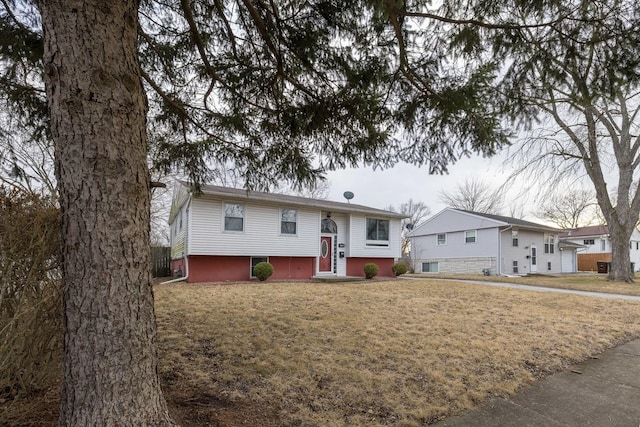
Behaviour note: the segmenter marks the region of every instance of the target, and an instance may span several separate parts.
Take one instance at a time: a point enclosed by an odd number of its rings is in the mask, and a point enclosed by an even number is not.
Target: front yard
[[[458,283],[430,281],[393,281],[346,284],[310,284],[169,285],[157,287],[158,316],[163,357],[161,371],[169,397],[173,389],[188,396],[215,396],[215,406],[205,399],[198,415],[206,419],[234,408],[244,408],[240,415],[233,412],[233,423],[322,426],[375,425],[413,426],[428,424],[479,404],[490,395],[508,395],[539,378],[640,334],[640,303],[492,288]],[[187,423],[191,412],[179,410],[176,414]]]
[[[640,303],[571,295],[542,293],[432,280],[399,280],[391,281],[328,284],[308,283],[259,283],[226,285],[204,284],[172,284],[155,286],[161,362],[160,375],[173,416],[185,426],[217,425],[392,426],[416,426],[429,424],[480,404],[490,395],[510,395],[533,381],[622,342],[640,336]],[[40,396],[13,406],[12,412],[0,412],[0,416],[13,416],[14,423],[30,425],[26,412],[29,404],[40,422],[34,425],[55,425],[55,388],[44,398]],[[25,405],[20,420],[20,405]]]

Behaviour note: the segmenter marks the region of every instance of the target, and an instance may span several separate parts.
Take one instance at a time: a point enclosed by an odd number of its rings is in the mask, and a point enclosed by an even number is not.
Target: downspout
[[[500,231],[498,235],[498,257],[497,262],[496,275],[501,275],[503,274],[501,270],[501,251],[502,253],[501,236],[504,231],[506,231],[510,230],[514,227],[510,224],[508,227]]]
[[[185,238],[184,236],[185,241],[184,245],[185,249],[183,252],[183,258],[185,269],[185,274],[178,278],[163,282],[160,284],[169,284],[187,280],[189,276],[189,271],[188,256],[187,254],[188,250],[189,226],[190,220],[189,222],[190,217],[189,217],[191,198],[191,193],[187,202],[187,210],[186,208],[187,215],[187,219],[185,227]]]

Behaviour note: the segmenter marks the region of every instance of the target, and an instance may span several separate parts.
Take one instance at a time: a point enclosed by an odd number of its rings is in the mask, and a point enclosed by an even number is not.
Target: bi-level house
[[[555,228],[519,219],[503,216],[446,208],[409,233],[411,244],[411,257],[414,271],[418,273],[479,274],[501,275],[548,274],[564,272],[576,272],[576,246],[571,244],[559,244],[558,235],[561,231]]]
[[[307,279],[318,276],[364,276],[363,265],[372,262],[379,266],[379,276],[393,276],[391,267],[400,256],[400,222],[404,215],[360,205],[210,185],[201,186],[202,194],[196,197],[187,182],[180,182],[175,192],[169,219],[172,260],[172,271],[189,282],[230,281],[241,281],[253,279],[253,266],[262,261],[267,261],[274,266],[274,274],[270,280]]]

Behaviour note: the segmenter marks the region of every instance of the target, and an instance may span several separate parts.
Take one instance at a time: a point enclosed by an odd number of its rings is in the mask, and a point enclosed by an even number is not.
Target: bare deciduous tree
[[[465,179],[462,183],[458,183],[453,191],[440,191],[440,200],[448,206],[453,208],[480,213],[493,214],[500,214],[502,209],[503,197],[501,188],[495,189],[480,180],[472,179]]]
[[[552,223],[562,229],[572,229],[592,224],[594,219],[597,202],[593,191],[580,189],[576,190],[568,190],[557,192],[543,201],[535,215],[539,218]]]
[[[401,221],[401,252],[403,256],[408,256],[410,249],[410,239],[406,236],[410,231],[420,225],[431,214],[431,210],[425,203],[412,200],[414,199],[409,199],[409,201],[401,204],[397,207],[389,205],[386,209],[392,212],[396,212],[408,216]]]

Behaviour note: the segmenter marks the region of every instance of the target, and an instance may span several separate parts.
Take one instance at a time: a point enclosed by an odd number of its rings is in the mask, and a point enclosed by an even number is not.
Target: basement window
[[[268,262],[268,257],[251,257],[250,270],[250,276],[251,278],[255,278],[254,269],[257,264],[261,262]]]

